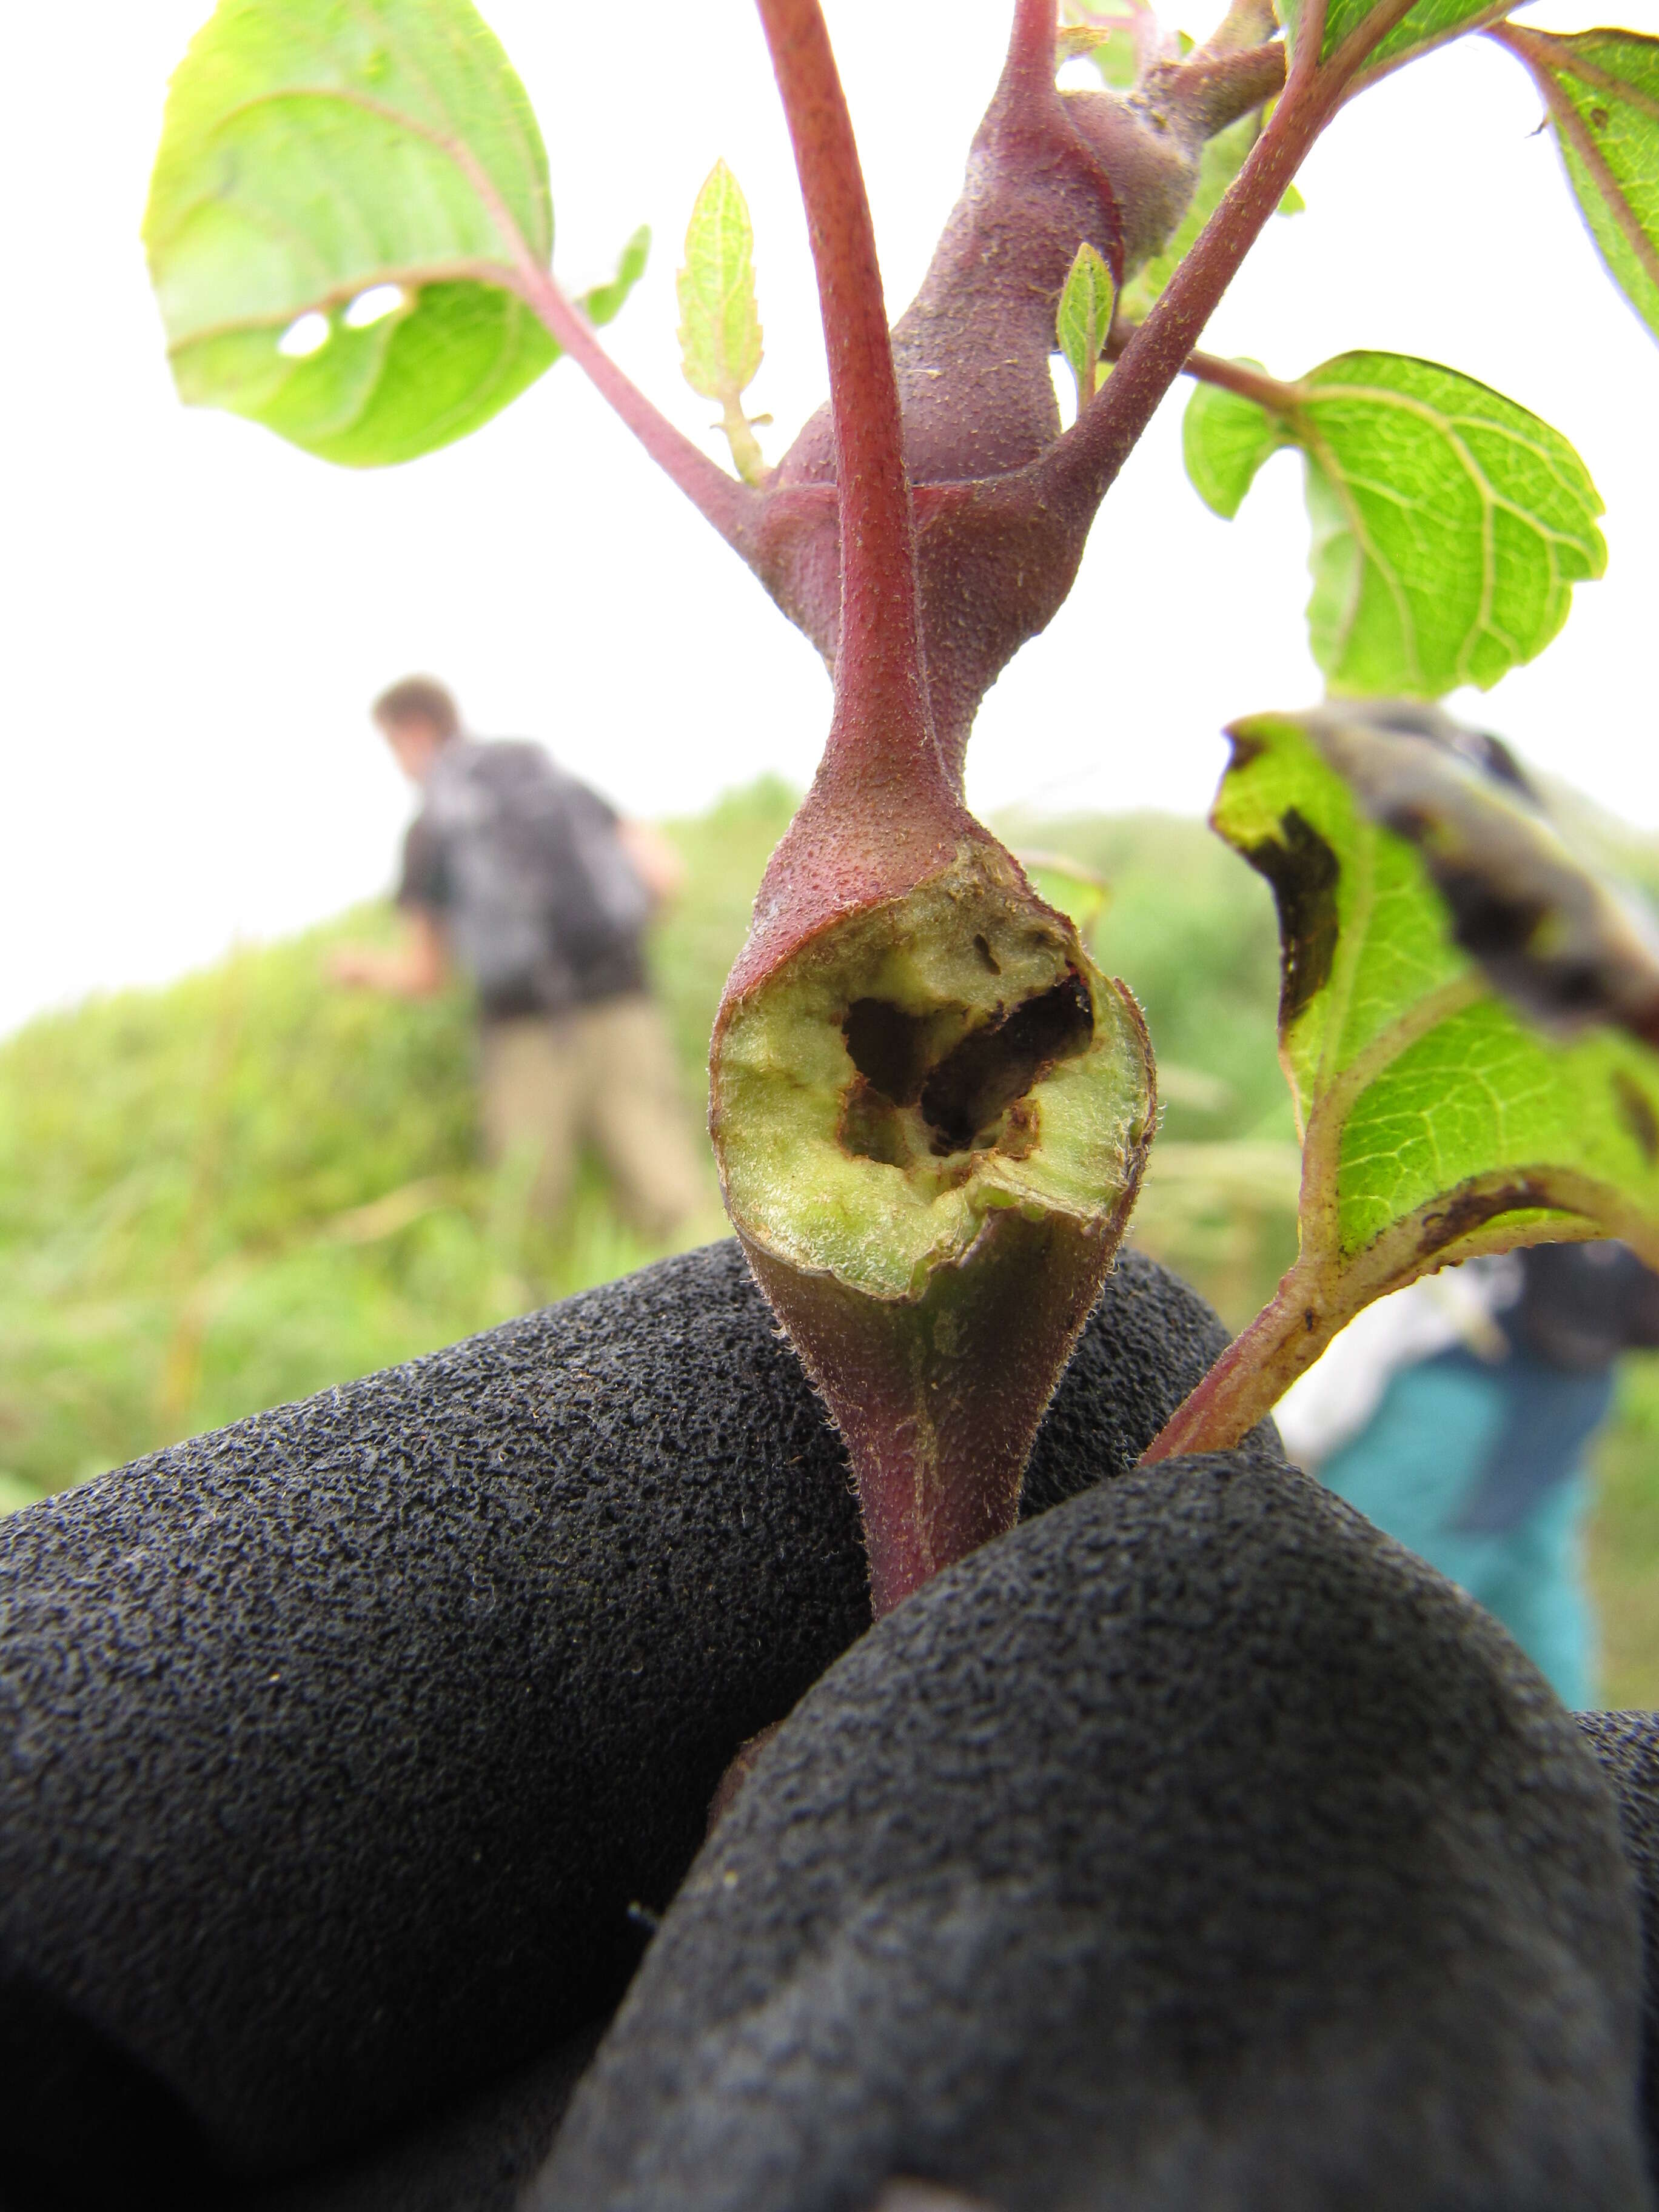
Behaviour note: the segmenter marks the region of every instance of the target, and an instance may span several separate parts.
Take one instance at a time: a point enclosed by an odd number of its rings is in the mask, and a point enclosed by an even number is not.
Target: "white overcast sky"
[[[568,362],[471,441],[389,472],[333,471],[235,417],[181,409],[173,394],[137,234],[167,75],[207,8],[198,0],[89,0],[11,11],[1,146],[11,339],[0,356],[9,580],[3,592],[4,868],[0,872],[0,1028],[91,989],[176,975],[242,938],[275,935],[383,887],[409,800],[363,718],[372,693],[411,667],[447,677],[479,730],[536,734],[632,811],[685,811],[768,769],[805,782],[827,725],[828,685],[812,653],[639,452]],[[1531,87],[1508,56],[1477,39],[1400,73],[1343,114],[1303,172],[1309,213],[1275,224],[1212,325],[1207,343],[1291,375],[1357,344],[1441,358],[1538,410],[1577,444],[1607,501],[1608,580],[1582,589],[1562,641],[1476,709],[1534,757],[1639,823],[1659,824],[1659,350],[1605,277],[1574,212]],[[1203,809],[1219,769],[1225,719],[1316,695],[1302,625],[1307,535],[1294,457],[1277,458],[1233,526],[1205,513],[1179,470],[1179,389],[1107,501],[1070,604],[987,700],[969,767],[974,803]],[[625,9],[560,0],[484,0],[543,121],[559,226],[555,267],[574,290],[604,275],[635,223],[656,231],[651,271],[609,337],[627,368],[695,435],[712,412],[679,378],[672,286],[679,240],[698,183],[724,155],[751,198],[767,358],[750,404],[775,414],[775,456],[823,392],[822,343],[795,183],[754,11],[744,0],[637,0]],[[998,72],[1009,0],[827,0],[867,171],[890,307],[909,298],[957,188],[968,141]],[[1607,18],[1659,30],[1659,0],[1545,0],[1530,19],[1566,29]],[[1204,0],[1175,19],[1200,33],[1218,10]]]

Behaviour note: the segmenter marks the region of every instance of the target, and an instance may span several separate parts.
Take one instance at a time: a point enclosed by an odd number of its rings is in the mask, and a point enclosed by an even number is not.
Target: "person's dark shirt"
[[[1565,1371],[1587,1372],[1607,1369],[1626,1350],[1659,1346],[1659,1278],[1626,1246],[1615,1241],[1540,1245],[1521,1254],[1522,1289],[1517,1301],[1498,1317],[1516,1348]]]
[[[488,1018],[559,1012],[647,988],[642,935],[651,902],[620,841],[617,812],[597,793],[558,768],[533,744],[455,738],[445,745],[426,784],[422,809],[405,836],[397,903],[428,912],[441,921],[452,952],[477,988],[481,1010]]]

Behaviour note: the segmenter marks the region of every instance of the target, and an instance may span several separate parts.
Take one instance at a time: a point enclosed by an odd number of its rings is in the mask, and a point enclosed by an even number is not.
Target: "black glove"
[[[228,2201],[214,2173],[270,2174],[365,2144],[532,2059],[611,2008],[701,1842],[710,1793],[741,1741],[781,1715],[869,1623],[862,1540],[842,1449],[731,1243],[677,1260],[431,1357],[166,1451],[0,1523],[0,2073],[8,2102],[0,2203],[113,2202],[160,2175],[178,2212],[193,2170],[215,2210]],[[1129,1466],[1226,1340],[1201,1300],[1133,1253],[1111,1277],[1039,1437],[1027,1487],[1033,1510]]]
[[[1425,2212],[1625,2212],[1650,2203],[1636,2110],[1640,1978],[1636,1907],[1611,1790],[1571,1719],[1504,1632],[1462,1593],[1311,1480],[1256,1454],[1174,1461],[1099,1486],[961,1562],[905,1602],[829,1670],[768,1747],[684,1884],[576,2097],[526,2212],[866,2212],[899,2178],[921,2179],[1005,2211]]]

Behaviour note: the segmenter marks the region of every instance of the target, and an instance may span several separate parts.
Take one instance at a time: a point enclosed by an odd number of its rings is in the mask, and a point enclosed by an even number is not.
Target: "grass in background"
[[[525,1231],[515,1194],[477,1164],[471,1022],[460,995],[410,1006],[331,986],[322,964],[331,944],[389,927],[384,909],[368,909],[289,942],[249,951],[161,991],[125,994],[40,1019],[0,1046],[0,1511],[174,1440],[447,1344],[528,1307],[628,1271],[654,1255],[620,1222],[598,1168],[587,1162],[560,1233]],[[1158,1051],[1165,1119],[1132,1235],[1194,1283],[1238,1327],[1263,1303],[1294,1252],[1296,1139],[1273,1042],[1278,940],[1267,888],[1198,823],[1155,816],[1054,820],[1019,815],[997,825],[1018,850],[1059,851],[1107,881],[1110,896],[1091,931],[1097,957],[1137,991]],[[670,830],[688,863],[688,885],[653,944],[653,967],[684,1073],[689,1115],[700,1109],[708,1030],[764,862],[793,810],[793,793],[767,781]],[[1602,1454],[1590,1559],[1602,1620],[1608,1701],[1659,1705],[1659,1363],[1658,1358],[1631,1364]],[[1620,850],[1629,872],[1655,878],[1650,854]]]
[[[561,1234],[524,1231],[516,1193],[477,1165],[472,1022],[459,994],[412,1006],[332,986],[323,964],[334,943],[390,929],[384,909],[366,909],[289,942],[240,954],[162,991],[129,993],[36,1021],[0,1048],[0,1505],[14,1504],[189,1435],[450,1342],[526,1308],[629,1270],[655,1255],[620,1221],[598,1168],[586,1162]],[[690,866],[688,890],[655,947],[659,981],[686,1073],[688,1116],[696,1115],[712,1016],[765,859],[793,810],[793,794],[775,782],[741,793],[678,833]]]

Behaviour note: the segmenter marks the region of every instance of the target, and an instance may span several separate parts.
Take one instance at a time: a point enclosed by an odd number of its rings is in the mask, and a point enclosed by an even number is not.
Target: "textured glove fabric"
[[[427,2118],[407,2121],[388,2138],[275,2184],[215,2187],[204,2197],[212,2212],[518,2212],[524,2188],[548,2154],[576,2081],[592,2055],[604,2023],[596,2021],[531,2062]]]
[[[841,1448],[731,1243],[677,1259],[430,1357],[169,1449],[0,1522],[0,2049],[8,2103],[3,2203],[27,2202],[27,2175],[52,2194],[164,2172],[180,2203],[188,2161],[270,2174],[346,2149],[530,2060],[610,2008],[700,1844],[710,1792],[739,1742],[781,1715],[869,1624],[859,1520]],[[1029,1478],[1033,1507],[1128,1467],[1226,1340],[1201,1300],[1133,1253],[1114,1273],[1042,1429]]]
[[[1648,1711],[1581,1713],[1577,1721],[1617,1792],[1624,1848],[1639,1887],[1645,1990],[1642,2100],[1651,2171],[1659,2180],[1659,1715]]]
[[[867,2212],[896,2181],[927,2182],[1009,2212],[1626,2212],[1650,2203],[1637,2118],[1640,1982],[1637,1910],[1612,1790],[1572,1721],[1504,1632],[1458,1590],[1304,1475],[1242,1452],[1166,1463],[1093,1489],[962,1561],[901,1606],[829,1670],[768,1747],[682,1887],[576,2097],[529,2207],[561,2212]]]

